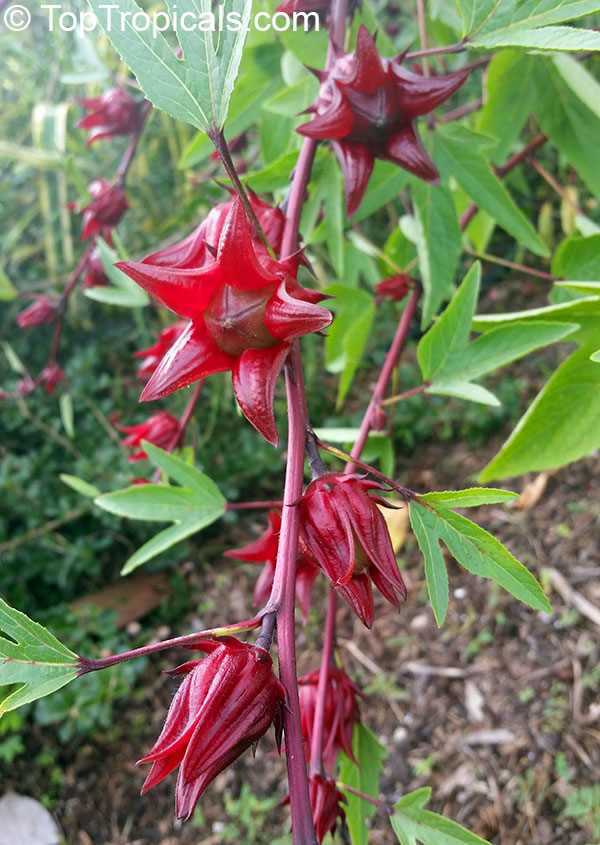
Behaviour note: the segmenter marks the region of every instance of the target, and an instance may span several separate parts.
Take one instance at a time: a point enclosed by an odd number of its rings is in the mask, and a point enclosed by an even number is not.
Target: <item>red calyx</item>
[[[430,112],[450,97],[466,80],[469,71],[462,71],[443,77],[425,77],[410,72],[401,67],[402,57],[387,59],[379,56],[374,39],[362,24],[358,33],[355,53],[339,55],[328,72],[317,72],[321,83],[318,98],[310,109],[313,113],[312,120],[296,130],[307,137],[329,140],[344,172],[347,212],[350,217],[357,210],[364,195],[376,158],[391,161],[427,182],[439,182],[439,173],[421,141],[416,128],[416,118]]]
[[[123,440],[123,445],[132,448],[137,448],[143,440],[162,448],[168,447],[171,443],[179,428],[179,422],[177,418],[165,411],[158,411],[142,423],[132,426],[123,426],[116,423],[116,427],[128,435]],[[146,451],[140,450],[130,456],[129,462],[135,462],[147,458]]]
[[[17,325],[22,329],[34,327],[52,322],[55,316],[56,310],[58,306],[58,300],[44,294],[32,295],[32,303],[16,316]]]
[[[279,542],[279,535],[281,527],[281,515],[279,511],[270,510],[268,514],[269,526],[261,537],[246,547],[225,552],[224,556],[252,562],[265,562],[264,566],[255,585],[253,601],[255,607],[262,607],[268,601],[273,583]],[[318,567],[299,548],[296,565],[296,600],[301,610],[304,624],[307,625],[310,609],[312,588],[319,571]]]
[[[359,720],[358,704],[357,699],[361,694],[358,688],[341,669],[330,666],[328,671],[325,701],[323,747],[323,763],[327,772],[332,772],[341,749],[353,762],[352,739],[354,726]],[[306,761],[310,760],[310,748],[314,722],[319,676],[319,671],[314,671],[298,679],[302,729],[305,741]]]
[[[126,211],[129,207],[125,193],[120,184],[112,184],[102,179],[95,179],[88,187],[88,191],[93,198],[91,202],[82,209],[83,217],[83,227],[81,236],[83,240],[95,234],[101,234],[106,240],[110,235],[110,230],[117,225]]]
[[[406,598],[406,587],[398,569],[386,522],[375,504],[378,500],[367,493],[372,489],[381,489],[381,485],[357,476],[332,473],[323,476],[310,483],[300,501],[300,535],[306,550],[365,625],[371,628],[374,611],[371,581],[391,604],[399,608],[399,595]]]
[[[271,657],[267,651],[231,637],[207,638],[193,647],[208,654],[204,659],[184,664],[173,672],[185,677],[170,706],[164,727],[154,747],[138,763],[152,762],[153,766],[142,788],[142,795],[179,766],[176,790],[176,815],[181,818],[189,818],[200,796],[212,780],[246,750],[261,738],[273,722],[280,732],[285,691],[273,673]]]
[[[184,268],[145,263],[121,262],[118,266],[160,303],[190,322],[159,364],[142,393],[142,401],[158,399],[211,374],[231,370],[235,395],[245,416],[269,443],[277,444],[277,434],[272,406],[276,380],[294,338],[328,327],[332,320],[331,314],[315,303],[324,298],[322,294],[302,288],[296,281],[297,263],[286,261],[274,261],[259,250],[241,202],[235,199],[222,226],[216,257],[200,267]]]
[[[133,98],[125,89],[115,88],[107,91],[97,98],[78,98],[78,103],[91,112],[76,124],[77,128],[91,130],[88,137],[87,146],[102,138],[110,138],[129,134],[135,131],[139,124],[140,106],[144,101]]]

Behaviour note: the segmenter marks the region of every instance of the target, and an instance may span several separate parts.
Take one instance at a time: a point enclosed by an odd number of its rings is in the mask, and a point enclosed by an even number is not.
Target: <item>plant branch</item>
[[[407,502],[414,500],[418,494],[410,489],[405,487],[370,465],[361,461],[351,453],[350,454],[338,448],[317,439],[319,447],[342,460],[348,462],[345,471],[348,475],[348,466],[354,466],[378,478],[391,488],[400,493]]]
[[[128,172],[136,153],[139,141],[143,132],[147,119],[152,109],[152,105],[148,100],[141,105],[138,124],[131,138],[128,146],[119,165],[116,175],[116,180],[122,184],[125,182]]]
[[[284,503],[272,593],[264,612],[277,611],[277,629],[280,679],[286,691],[287,703],[284,714],[284,724],[292,825],[293,845],[316,845],[317,841],[312,817],[301,726],[296,665],[295,626],[295,596],[299,525],[298,500],[302,494],[306,424],[304,414],[304,392],[299,345],[297,339],[293,344],[285,369],[288,410],[288,453],[284,493]]]
[[[557,181],[535,158],[531,157],[530,162],[534,168],[539,174],[561,198],[563,202],[570,206],[578,215],[585,216],[584,213],[573,199],[562,187]]]
[[[480,252],[463,246],[463,251],[472,256],[481,260],[514,269],[524,274],[541,278],[550,281],[555,281],[559,278],[547,272],[528,267],[519,263],[506,259],[501,258],[485,252]]]
[[[262,241],[267,249],[270,256],[275,259],[276,257],[274,251],[265,234],[239,177],[231,156],[228,145],[222,130],[215,128],[207,133],[214,145],[216,150],[237,194],[241,201],[248,217],[252,223],[258,236]]]
[[[393,372],[396,366],[407,337],[409,328],[416,310],[421,293],[420,288],[415,288],[410,297],[401,316],[398,327],[382,368],[375,388],[361,424],[357,438],[350,454],[352,458],[357,458],[361,455],[370,432],[373,414],[377,410],[383,399]],[[353,464],[349,463],[345,470],[348,474],[354,471]]]
[[[226,511],[245,510],[251,509],[274,508],[282,509],[283,503],[281,500],[264,500],[260,501],[235,503],[228,502],[226,505]]]
[[[233,634],[241,633],[255,629],[261,625],[262,615],[260,614],[255,617],[232,625],[215,628],[154,643],[119,654],[97,659],[78,656],[79,670],[78,675],[80,676],[89,672],[108,668],[114,665],[174,647],[193,648],[198,641],[209,636],[218,637]]]
[[[380,406],[393,405],[409,397],[423,392],[427,387],[429,383],[425,382],[424,383],[401,393],[387,398],[380,402]]]
[[[421,49],[407,53],[405,57],[408,60],[425,56],[433,56],[438,55],[459,53],[465,51],[469,40],[466,37],[461,41],[452,45]]]

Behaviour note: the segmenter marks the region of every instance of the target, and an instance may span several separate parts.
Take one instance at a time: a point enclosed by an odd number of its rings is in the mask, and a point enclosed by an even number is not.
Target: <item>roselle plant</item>
[[[556,370],[479,480],[486,481],[565,464],[600,446],[597,416],[600,379],[600,226],[560,186],[533,155],[544,146],[557,149],[594,195],[600,198],[600,180],[590,156],[600,122],[592,97],[600,90],[590,70],[600,33],[568,22],[600,12],[593,0],[487,0],[427,5],[417,0],[419,50],[389,16],[378,21],[368,2],[282,3],[278,14],[316,11],[321,26],[274,40],[251,30],[252,0],[228,0],[242,25],[214,35],[208,28],[179,29],[177,50],[161,33],[135,29],[131,13],[144,14],[133,0],[121,0],[129,15],[121,29],[110,25],[106,3],[88,1],[134,78],[78,103],[86,112],[76,127],[90,131],[87,146],[110,139],[124,144],[115,172],[97,175],[72,211],[81,215],[82,254],[58,296],[40,292],[16,318],[20,328],[38,332],[52,324],[47,364],[33,377],[19,360],[21,379],[4,400],[67,387],[61,338],[66,309],[78,286],[98,302],[140,309],[155,303],[163,321],[152,342],[134,351],[143,402],[154,402],[191,387],[182,416],[151,405],[143,422],[128,424],[113,419],[136,463],[149,458],[156,470],[121,490],[102,493],[85,479],[69,482],[102,509],[126,518],[171,523],[128,558],[124,575],[236,509],[265,508],[265,534],[225,556],[263,564],[254,592],[255,616],[241,620],[223,619],[222,625],[99,659],[75,654],[41,626],[0,600],[0,683],[10,686],[1,713],[29,703],[84,675],[175,646],[204,654],[168,671],[183,677],[156,742],[138,762],[152,764],[141,791],[146,792],[177,768],[176,815],[188,819],[212,779],[273,729],[288,769],[292,838],[295,845],[316,843],[345,824],[353,843],[368,842],[366,819],[374,806],[387,808],[400,843],[478,843],[482,839],[425,808],[429,790],[409,793],[390,808],[379,802],[377,786],[364,791],[351,783],[357,772],[378,767],[381,750],[368,728],[368,701],[346,672],[335,649],[338,596],[368,629],[382,610],[378,593],[397,611],[411,592],[397,563],[384,512],[405,507],[423,556],[429,600],[439,626],[446,617],[450,584],[441,544],[467,571],[492,580],[535,611],[551,611],[537,580],[499,541],[456,509],[511,501],[517,494],[493,488],[424,492],[402,486],[382,451],[378,467],[361,459],[373,442],[391,442],[394,406],[420,392],[496,406],[499,400],[479,379],[540,348],[564,340],[578,345]],[[116,230],[130,206],[126,182],[154,107],[200,131],[183,156],[184,165],[204,164],[215,146],[224,198],[182,239],[131,260]],[[231,502],[181,449],[190,420],[201,419],[204,384],[229,371],[238,408],[260,437],[276,448],[283,421],[276,414],[276,390],[284,379],[287,408],[286,474],[280,501]],[[341,437],[334,427],[315,429],[303,377],[302,338],[316,334],[329,370],[340,373],[339,405],[348,394],[378,308],[397,308],[395,329],[360,427]],[[503,181],[521,167],[546,180],[575,212],[571,231],[554,255]],[[483,263],[506,264],[523,275],[554,283],[549,306],[505,314],[478,314]],[[324,623],[320,667],[299,679],[296,672],[295,601],[306,621],[311,611]],[[418,340],[419,385],[402,390],[393,375],[411,332]],[[500,258],[486,251],[496,225],[513,238],[524,262]],[[211,14],[210,1],[178,0],[179,12]],[[329,584],[327,608],[316,607],[311,594],[322,575]],[[443,43],[429,47],[431,28]],[[258,121],[261,163],[254,151]],[[393,231],[383,244],[380,231],[390,225]],[[274,80],[269,61],[284,72]]]

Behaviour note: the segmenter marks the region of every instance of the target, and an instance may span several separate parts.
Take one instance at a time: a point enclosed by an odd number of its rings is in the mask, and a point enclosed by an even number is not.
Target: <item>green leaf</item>
[[[428,589],[436,620],[439,626],[443,623],[447,609],[448,593],[447,571],[439,545],[440,541],[444,543],[458,563],[472,573],[491,579],[517,598],[536,610],[551,612],[547,599],[538,583],[528,571],[502,544],[486,531],[465,517],[450,510],[447,504],[420,497],[410,502],[410,516],[417,541],[425,559],[425,571]]]
[[[435,159],[441,172],[447,179],[453,177],[472,200],[494,218],[500,226],[520,243],[536,254],[545,257],[549,255],[547,248],[539,238],[533,226],[516,205],[505,187],[492,170],[484,155],[480,151],[482,137],[463,126],[451,125],[437,128],[435,134]]]
[[[325,292],[332,294],[337,298],[329,302],[328,306],[335,314],[334,322],[329,329],[325,343],[325,365],[331,373],[341,373],[337,400],[338,406],[343,402],[359,364],[364,350],[375,314],[375,308],[372,296],[364,290],[335,284],[328,287]]]
[[[122,571],[123,576],[128,574],[143,563],[189,536],[212,524],[225,513],[227,502],[211,479],[178,457],[144,441],[142,447],[154,463],[183,486],[178,487],[167,484],[137,485],[100,496],[95,499],[95,504],[107,511],[124,517],[146,521],[164,522],[169,520],[175,524],[160,532],[146,543],[129,558]]]
[[[463,35],[468,35],[477,31],[494,11],[498,7],[500,0],[455,0],[457,6],[463,21]]]
[[[547,26],[549,27],[531,29],[521,28],[508,31],[501,31],[478,37],[472,40],[469,45],[477,49],[493,50],[503,47],[517,47],[530,50],[543,51],[600,51],[600,33],[590,30],[564,26]]]
[[[418,842],[428,845],[490,845],[487,841],[472,833],[455,822],[424,808],[430,798],[431,789],[423,788],[406,795],[394,805],[394,812],[391,818],[391,823],[401,845],[414,845]]]
[[[419,343],[417,354],[424,380],[428,382],[426,392],[452,396],[498,406],[498,400],[488,391],[479,385],[473,384],[474,380],[494,371],[540,347],[559,341],[576,332],[579,327],[575,323],[539,322],[532,323],[515,321],[507,325],[497,327],[470,343],[468,341],[478,296],[480,280],[480,268],[477,262],[470,270],[445,311]]]
[[[558,27],[554,25],[580,18],[600,10],[600,3],[596,0],[531,0],[519,2],[512,0],[496,0],[491,10],[487,0],[483,3],[475,3],[475,0],[468,0],[467,5],[483,7],[477,10],[477,18],[473,21],[474,27],[466,31],[474,36],[469,39],[470,45],[477,49],[494,49],[501,46],[512,46],[542,50],[566,50],[599,49],[594,43],[600,46],[600,40],[588,37],[597,34],[590,31],[568,27]],[[582,42],[591,46],[581,47]]]
[[[144,13],[134,0],[120,0],[118,21],[109,19],[114,7],[99,0],[88,0],[92,9],[118,52],[137,78],[144,93],[153,104],[177,119],[185,121],[205,131],[215,127],[222,128],[226,119],[229,101],[237,74],[250,17],[252,0],[229,0],[226,12],[239,14],[240,27],[236,30],[216,26],[218,31],[216,41],[213,32],[200,30],[197,26],[187,31],[180,27],[177,34],[185,58],[179,60],[163,35],[150,29],[139,31],[132,25],[132,15]],[[186,12],[198,20],[201,14],[208,21],[218,15],[218,8],[224,10],[224,6],[216,7],[214,14],[210,0],[177,0],[176,4],[168,3],[172,12],[177,8],[180,18]]]
[[[438,375],[443,374],[455,355],[467,345],[478,296],[481,276],[481,265],[476,261],[471,267],[447,308],[419,343],[417,353],[419,363],[424,380],[431,381]]]
[[[0,598],[0,630],[11,639],[0,637],[0,686],[19,684],[19,688],[10,692],[0,703],[0,715],[52,693],[76,678],[78,670],[77,655],[61,643],[45,628],[10,606]]]
[[[73,439],[75,438],[73,403],[71,393],[64,393],[60,396],[59,403],[59,407],[62,424],[69,439]]]
[[[446,617],[449,595],[448,574],[439,542],[439,537],[437,533],[437,519],[432,512],[411,503],[409,507],[409,515],[412,529],[424,559],[425,578],[432,607],[437,624],[441,627]]]
[[[419,499],[431,502],[441,503],[448,507],[474,507],[486,504],[491,504],[514,500],[519,498],[519,494],[511,491],[493,488],[476,487],[457,491],[440,491],[430,492],[419,496]]]
[[[352,219],[354,224],[369,218],[376,211],[397,197],[400,191],[410,180],[407,172],[388,162],[376,160],[374,168],[361,204]]]
[[[17,297],[17,290],[14,286],[3,268],[0,265],[0,301],[10,301]]]
[[[479,115],[478,130],[499,139],[491,157],[498,164],[505,161],[533,109],[535,102],[535,89],[533,83],[533,72],[535,61],[533,57],[516,50],[503,50],[492,58],[485,76],[485,83],[487,94],[484,106]],[[515,91],[519,91],[519,96],[515,96]]]
[[[60,473],[59,477],[62,482],[79,494],[88,498],[93,498],[102,495],[100,490],[86,481],[76,476],[64,473]]]
[[[584,457],[600,447],[600,370],[590,358],[597,348],[600,337],[600,320],[597,319],[596,339],[570,355],[556,371],[529,407],[500,451],[482,471],[480,481],[517,476],[525,472],[556,468]]]
[[[342,760],[339,777],[340,784],[348,785],[369,796],[377,799],[379,792],[379,776],[383,769],[382,762],[389,753],[377,740],[371,731],[363,723],[358,723],[354,728],[352,749],[358,766],[342,753],[340,754]],[[347,805],[345,805],[346,820],[353,845],[368,845],[369,838],[365,820],[373,815],[376,809],[374,805],[351,793],[346,792]]]
[[[589,101],[594,95],[598,82],[593,87],[588,80],[592,77],[582,68],[574,72],[575,60],[565,55],[551,58],[536,59],[535,71],[536,93],[534,111],[540,127],[552,144],[562,153],[596,197],[600,199],[600,171],[596,161],[598,141],[600,134],[600,117],[596,111],[590,108]],[[582,83],[580,74],[582,70],[587,82]]]
[[[85,294],[88,298],[101,303],[133,308],[146,306],[149,302],[149,297],[142,288],[118,268],[114,266],[119,257],[118,253],[107,245],[103,239],[99,238],[97,242],[97,248],[100,254],[104,270],[110,282],[110,286],[94,286],[86,289]]]
[[[600,279],[600,234],[596,234],[589,237],[572,236],[562,241],[555,252],[552,263],[552,273],[565,279],[596,282]],[[587,290],[583,292],[600,293],[600,288]],[[574,282],[565,282],[562,286],[569,286],[573,289]]]
[[[594,362],[599,362],[600,364],[600,350],[595,351],[597,352],[592,353],[591,357],[590,355],[590,360]]]
[[[418,226],[416,243],[423,287],[424,291],[422,325],[427,326],[438,311],[442,302],[450,298],[453,290],[452,286],[461,250],[461,235],[456,211],[451,193],[446,187],[434,186],[421,181],[414,181],[411,193],[414,202],[415,216]]]

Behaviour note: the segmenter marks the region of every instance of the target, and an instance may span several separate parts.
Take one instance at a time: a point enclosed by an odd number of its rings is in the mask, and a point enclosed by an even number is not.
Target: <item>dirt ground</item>
[[[525,508],[492,506],[470,511],[470,516],[504,542],[542,581],[549,594],[555,614],[536,613],[482,579],[470,575],[449,559],[451,598],[446,625],[439,631],[425,597],[422,560],[409,532],[399,555],[410,596],[399,615],[381,600],[371,633],[339,602],[339,653],[349,674],[369,693],[361,706],[361,717],[389,750],[379,796],[390,804],[406,792],[425,785],[433,788],[431,808],[459,822],[496,845],[596,845],[600,840],[600,667],[600,458],[594,456],[557,472],[522,478],[512,487],[524,492]],[[262,740],[254,761],[249,753],[219,777],[201,801],[201,820],[183,825],[173,818],[174,775],[140,799],[144,772],[133,764],[153,744],[178,681],[159,673],[167,664],[159,654],[147,669],[148,689],[144,699],[119,705],[133,730],[71,743],[58,756],[64,776],[52,809],[68,843],[75,845],[160,845],[270,842],[287,833],[287,809],[259,804],[252,819],[244,821],[238,795],[245,782],[261,797],[281,799],[285,791],[284,763],[274,755],[272,737]],[[198,575],[189,563],[181,568],[204,611],[188,624],[204,627],[247,616],[256,566],[219,560],[215,572]],[[463,446],[432,445],[398,470],[412,489],[437,489],[465,487],[500,444],[500,439],[475,452]],[[315,620],[298,634],[299,672],[318,667],[319,623]],[[48,786],[18,760],[7,779],[14,790],[40,797]],[[382,810],[373,818],[370,842],[381,845],[397,841]],[[253,514],[237,531],[257,534],[262,530],[260,516]],[[32,743],[51,742],[52,732],[36,728]],[[325,600],[324,584],[313,593],[314,607]],[[232,827],[225,818],[237,817]]]

